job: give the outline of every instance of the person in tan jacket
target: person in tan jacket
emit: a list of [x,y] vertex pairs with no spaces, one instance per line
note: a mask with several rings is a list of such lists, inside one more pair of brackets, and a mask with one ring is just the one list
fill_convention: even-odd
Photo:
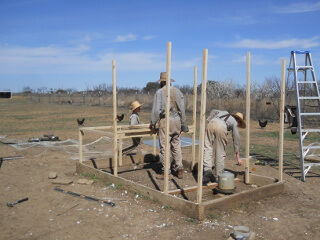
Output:
[[[186,120],[184,100],[184,96],[179,89],[170,86],[170,93],[171,97],[170,106],[170,112],[168,113],[165,112],[166,102],[166,86],[167,72],[161,72],[159,81],[161,88],[156,91],[154,98],[151,116],[151,120],[150,127],[151,129],[155,128],[155,125],[158,121],[159,125],[159,134],[160,152],[159,157],[162,164],[162,173],[157,175],[157,179],[164,179],[164,164],[165,142],[165,130],[166,117],[169,116],[170,120],[170,127],[169,131],[170,143],[170,148],[171,152],[174,162],[174,170],[178,178],[181,179],[183,178],[183,168],[182,159],[181,142],[180,137],[181,131],[187,132],[188,128],[185,124]],[[175,82],[171,78],[170,82]]]
[[215,177],[212,172],[212,167],[215,166],[215,175],[217,176],[224,171],[224,162],[226,155],[225,149],[227,144],[227,137],[228,131],[232,131],[232,136],[234,149],[237,163],[242,166],[242,160],[240,157],[240,135],[237,127],[245,128],[246,126],[243,115],[239,112],[232,114],[226,111],[216,110],[212,110],[207,120],[208,123],[206,127],[204,147],[203,170],[204,170],[203,179],[203,184],[206,185],[210,181],[215,183]]

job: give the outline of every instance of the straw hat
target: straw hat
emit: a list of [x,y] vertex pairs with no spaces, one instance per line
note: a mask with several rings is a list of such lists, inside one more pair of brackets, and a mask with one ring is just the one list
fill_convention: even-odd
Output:
[[232,116],[236,118],[236,119],[240,121],[240,123],[238,127],[242,128],[246,128],[246,124],[244,120],[243,114],[239,112],[236,113],[230,115],[232,115]]
[[138,101],[134,101],[133,103],[132,101],[131,108],[133,110],[134,110],[142,106],[144,104],[140,104]]
[[[160,75],[160,79],[156,82],[159,82],[166,81],[167,77],[167,73],[165,72],[161,72]],[[170,79],[171,82],[176,82],[172,79]]]

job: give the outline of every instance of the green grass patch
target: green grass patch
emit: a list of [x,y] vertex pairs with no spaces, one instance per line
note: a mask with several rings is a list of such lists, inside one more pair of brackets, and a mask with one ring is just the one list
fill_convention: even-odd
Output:
[[140,193],[136,193],[136,195],[140,196],[138,197],[144,200],[150,200],[150,197],[142,194]]
[[95,181],[99,181],[99,177],[95,174],[92,175],[92,180]]
[[123,189],[123,185],[121,184],[117,184],[119,185],[115,185],[115,189],[118,190],[119,190]]
[[193,218],[188,218],[184,221],[191,223],[197,224],[199,221],[197,219]]
[[218,214],[211,213],[207,215],[207,218],[211,220],[216,220],[220,218],[220,215]]
[[164,205],[162,208],[165,210],[171,210],[172,208],[172,207],[168,205]]

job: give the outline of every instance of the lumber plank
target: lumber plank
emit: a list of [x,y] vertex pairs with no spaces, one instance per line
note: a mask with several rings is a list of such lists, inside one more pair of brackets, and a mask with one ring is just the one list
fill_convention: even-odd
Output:
[[[198,186],[194,186],[186,188],[185,188],[173,190],[169,191],[168,194],[175,195],[175,194],[179,194],[189,192],[196,191],[198,188]],[[202,186],[202,189],[212,189],[218,186],[218,183],[211,183],[205,186]],[[235,178],[234,181],[236,183],[240,182],[241,180],[237,178]]]

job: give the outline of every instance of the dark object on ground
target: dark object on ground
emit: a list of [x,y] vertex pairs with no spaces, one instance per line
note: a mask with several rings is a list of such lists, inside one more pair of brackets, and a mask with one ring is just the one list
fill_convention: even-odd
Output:
[[8,157],[1,157],[0,160],[7,160],[20,159],[25,157],[23,156],[11,156],[13,157],[10,156]]
[[43,137],[39,138],[30,138],[29,137],[28,142],[33,142],[48,141],[60,141],[59,137],[58,136],[50,135],[43,135]]
[[83,120],[77,119],[78,126],[84,125],[83,124],[85,120],[85,118],[81,119]]
[[262,120],[257,120],[259,121],[259,125],[261,128],[265,128],[268,122],[267,120],[264,122],[260,121]]
[[18,159],[25,158],[22,156],[13,156],[11,157],[1,157],[0,160],[0,167],[1,169],[2,164],[4,160],[9,160]]
[[297,127],[291,127],[291,131],[292,135],[293,135],[297,133]]
[[209,182],[213,182],[212,183],[216,181],[216,180],[212,172],[213,171],[207,170],[209,171],[205,171],[203,175],[203,179],[202,184],[205,185],[209,183]]
[[124,116],[124,114],[120,115],[117,115],[117,119],[119,123],[120,122],[123,120]]
[[186,133],[190,131],[189,130],[188,126],[182,125],[181,127],[181,131]]
[[83,198],[83,199],[97,202],[104,204],[107,204],[113,207],[114,205],[115,207],[115,203],[107,201],[106,201],[99,199],[83,195],[79,194],[69,191],[64,190],[59,188],[55,188],[54,190],[60,192],[76,197]]
[[184,170],[183,169],[179,169],[178,171],[177,169],[177,175],[178,179],[183,179],[183,172]]
[[28,200],[28,198],[23,198],[25,199],[22,199],[18,201],[10,203],[7,203],[8,208],[9,207],[12,207],[17,204]]
[[286,105],[285,108],[285,123],[289,123],[290,126],[288,127],[294,128],[298,126],[297,117],[297,107],[295,106]]
[[267,161],[257,160],[255,163],[255,165],[265,165],[263,166],[268,165],[268,162]]

